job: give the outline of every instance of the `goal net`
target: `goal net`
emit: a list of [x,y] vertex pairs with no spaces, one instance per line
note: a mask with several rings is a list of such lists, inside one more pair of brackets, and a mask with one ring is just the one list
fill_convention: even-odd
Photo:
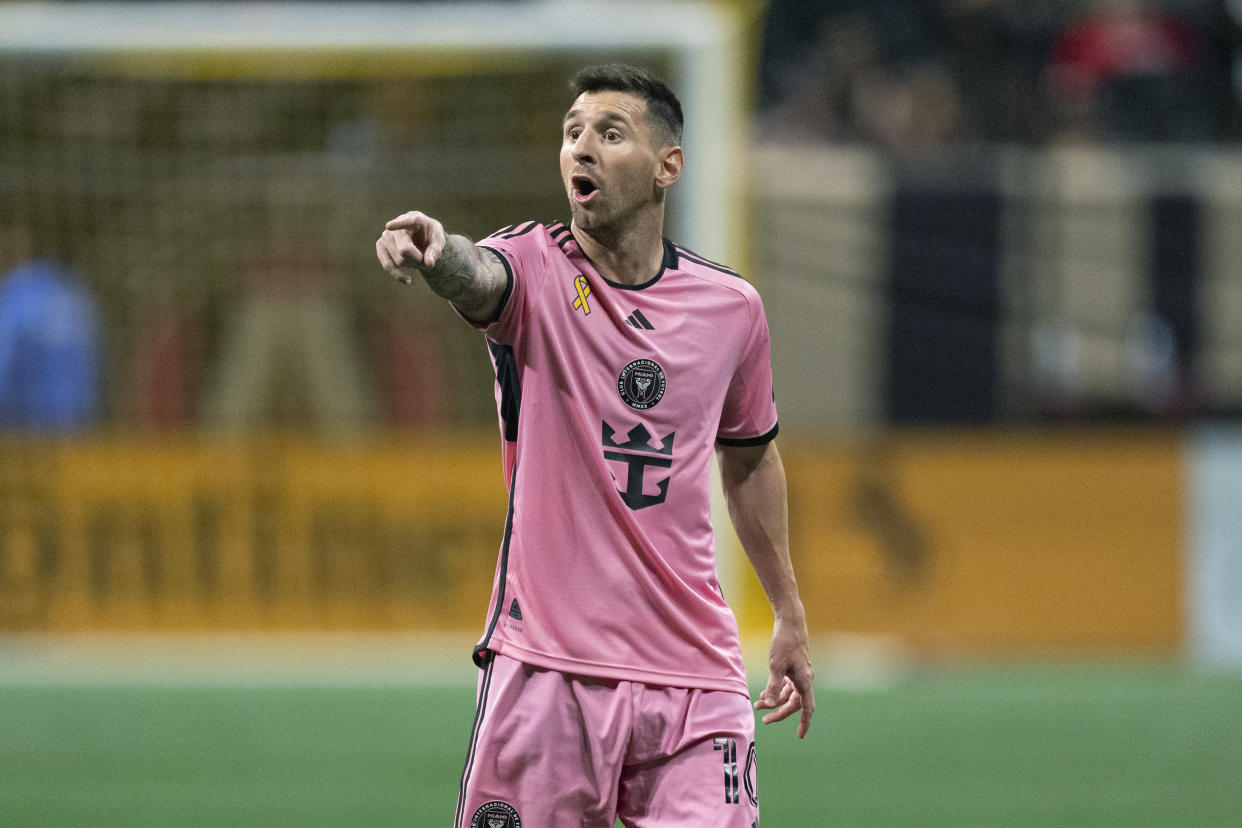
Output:
[[[326,293],[348,314],[348,336],[324,321],[323,336],[356,339],[355,348],[383,348],[365,333],[384,329],[391,297],[379,284],[372,244],[385,219],[409,209],[426,209],[456,231],[478,238],[523,219],[556,220],[567,213],[556,164],[559,121],[568,102],[566,80],[582,64],[612,60],[642,63],[668,79],[686,103],[688,170],[670,205],[670,236],[714,259],[736,260],[741,147],[744,143],[737,21],[719,4],[678,2],[540,3],[172,3],[9,3],[0,12],[0,214],[6,271],[29,248],[63,260],[81,275],[101,303],[104,357],[103,420],[124,423],[133,415],[199,422],[230,418],[228,363],[242,347],[226,329],[237,305],[256,292],[301,287]],[[341,382],[339,409],[323,415],[328,422],[383,421],[384,392],[370,393],[371,376]],[[476,393],[447,389],[435,413],[456,422],[486,422],[490,407],[486,384]],[[477,350],[477,342],[441,313],[421,321],[455,366],[458,348]],[[331,404],[294,397],[266,418],[295,424],[307,409]],[[197,337],[187,354],[160,338],[171,316]],[[185,361],[187,376],[151,379],[164,352]],[[314,386],[316,377],[298,377],[296,364],[288,383]],[[342,358],[338,376],[360,372]]]

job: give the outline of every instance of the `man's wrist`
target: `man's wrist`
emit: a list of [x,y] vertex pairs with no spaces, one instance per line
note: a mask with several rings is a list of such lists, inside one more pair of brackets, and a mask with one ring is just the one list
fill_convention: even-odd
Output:
[[430,283],[452,276],[462,269],[464,258],[452,235],[446,237],[446,241],[433,266],[420,268],[421,273]]
[[463,250],[453,237],[449,237],[433,267],[421,270],[423,277],[431,289],[443,298],[456,303],[464,301],[469,302],[469,298],[475,287],[477,267],[468,250]]
[[784,601],[773,605],[774,618],[777,623],[805,625],[806,620],[805,609],[801,601],[797,597],[788,601]]

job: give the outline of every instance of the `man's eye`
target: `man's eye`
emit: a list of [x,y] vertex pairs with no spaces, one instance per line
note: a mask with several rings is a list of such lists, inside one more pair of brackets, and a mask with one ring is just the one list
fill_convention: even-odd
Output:
[[567,131],[567,137],[571,140],[577,140],[581,133],[581,129],[574,128]]
[[606,140],[613,141],[620,140],[620,135],[618,132],[609,130],[611,131],[606,132],[605,135]]

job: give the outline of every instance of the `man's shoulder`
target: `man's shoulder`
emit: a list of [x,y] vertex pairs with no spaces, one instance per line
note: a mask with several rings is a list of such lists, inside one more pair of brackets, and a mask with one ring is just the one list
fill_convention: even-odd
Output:
[[748,303],[757,300],[760,296],[754,286],[735,269],[727,265],[707,258],[679,244],[670,241],[666,244],[672,260],[670,264],[673,269],[680,273],[694,278],[696,282],[717,289],[721,289],[745,298]]
[[488,246],[495,244],[506,246],[526,244],[542,245],[555,244],[563,248],[572,237],[569,228],[561,222],[546,223],[535,220],[529,220],[501,228],[478,242],[479,245]]
[[530,220],[505,227],[476,242],[476,246],[489,250],[502,259],[513,278],[524,278],[531,274],[558,272],[572,267],[569,258],[572,235],[568,227],[559,222],[546,223]]
[[685,246],[672,241],[667,241],[667,245],[675,257],[678,269],[690,272],[727,277],[745,281],[738,271],[727,265],[707,258],[691,250]]

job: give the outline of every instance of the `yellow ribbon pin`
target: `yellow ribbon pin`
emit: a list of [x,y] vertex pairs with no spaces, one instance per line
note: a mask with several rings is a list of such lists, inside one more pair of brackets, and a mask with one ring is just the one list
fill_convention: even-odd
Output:
[[574,281],[577,296],[574,300],[572,305],[574,309],[583,311],[584,315],[589,315],[591,311],[587,299],[591,292],[590,286],[584,275],[577,275]]

